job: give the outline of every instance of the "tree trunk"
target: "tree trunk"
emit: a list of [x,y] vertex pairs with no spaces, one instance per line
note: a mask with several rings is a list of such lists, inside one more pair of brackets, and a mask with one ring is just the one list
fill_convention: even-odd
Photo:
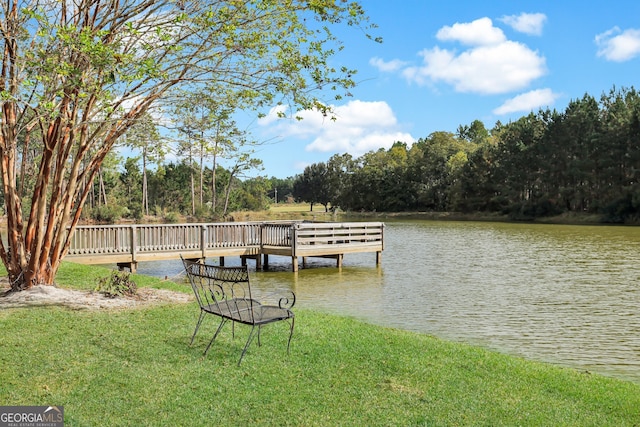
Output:
[[143,163],[142,190],[143,204],[142,208],[144,213],[148,216],[149,214],[148,192],[147,177],[147,151],[146,146],[143,149]]
[[100,167],[98,176],[99,178],[99,189],[98,206],[106,205],[107,203],[107,199],[106,190],[103,179],[102,168],[101,169]]
[[[204,202],[203,193],[204,195],[204,143],[202,139],[201,140],[200,148],[199,179],[199,199],[200,207],[202,207]],[[204,134],[200,137],[204,139]]]
[[212,165],[212,213],[216,214],[215,213],[217,205],[217,201],[216,180],[217,156],[217,149],[214,149]]
[[223,212],[223,217],[227,216],[228,204],[230,195],[231,187],[233,181],[234,175],[236,171],[234,169],[229,176],[229,181],[226,187],[225,192],[225,200]]
[[189,147],[189,156],[190,176],[191,198],[191,206],[192,210],[191,212],[192,216],[195,216],[195,183],[193,163],[192,148],[191,144]]
[[[217,160],[220,143],[221,131],[221,125],[219,121],[217,124],[216,131],[213,144],[212,163],[212,213],[215,214],[217,206],[217,195],[216,178]],[[225,206],[223,216],[226,215],[227,201],[225,201]]]

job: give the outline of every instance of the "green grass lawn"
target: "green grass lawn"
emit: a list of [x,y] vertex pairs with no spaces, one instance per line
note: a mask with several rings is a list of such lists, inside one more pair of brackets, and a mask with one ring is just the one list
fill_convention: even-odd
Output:
[[253,221],[276,220],[306,220],[329,221],[333,220],[337,218],[333,212],[326,212],[324,206],[316,203],[313,207],[313,211],[310,210],[310,204],[306,203],[279,203],[270,205],[269,210],[261,211],[243,211],[230,213],[230,217],[237,221]]
[[[262,426],[417,426],[421,425],[554,426],[640,426],[640,385],[540,363],[531,362],[478,348],[439,340],[431,336],[370,325],[357,320],[296,308],[296,328],[289,356],[286,352],[287,323],[275,324],[263,328],[261,348],[253,344],[240,367],[236,366],[249,329],[237,326],[235,340],[228,325],[205,358],[202,353],[215,327],[213,318],[207,318],[192,347],[188,345],[199,310],[195,303],[169,304],[141,309],[102,311],[75,311],[57,307],[8,309],[0,310],[2,337],[0,348],[0,405],[64,405],[66,426]],[[65,264],[57,280],[61,285],[89,289],[102,269]],[[144,277],[144,285],[162,287],[167,283]],[[187,286],[169,285],[173,290]]]
[[[310,212],[310,203],[281,203],[275,204],[275,203],[270,206],[269,210],[273,212]],[[325,210],[324,206],[316,203],[314,206],[313,212],[324,212]]]

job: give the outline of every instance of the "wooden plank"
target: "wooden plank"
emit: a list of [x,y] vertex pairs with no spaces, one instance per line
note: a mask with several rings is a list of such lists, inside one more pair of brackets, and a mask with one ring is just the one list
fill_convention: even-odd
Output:
[[267,254],[285,256],[292,256],[293,252],[291,247],[271,246],[262,246],[261,251],[263,254]]
[[381,238],[368,238],[363,236],[355,237],[335,236],[323,237],[315,236],[310,237],[298,238],[298,243],[301,245],[328,244],[358,244],[364,242],[381,242]]
[[381,245],[375,245],[365,246],[361,245],[356,247],[354,246],[322,245],[314,245],[306,247],[298,247],[296,254],[298,256],[309,256],[332,255],[366,252],[377,252],[381,250]]

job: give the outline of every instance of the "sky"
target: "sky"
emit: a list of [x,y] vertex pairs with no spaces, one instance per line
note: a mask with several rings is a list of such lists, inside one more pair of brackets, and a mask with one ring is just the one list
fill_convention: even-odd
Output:
[[613,89],[640,87],[640,3],[636,0],[621,1],[557,0],[492,1],[360,0],[372,22],[379,26],[372,34],[384,38],[381,44],[366,39],[360,30],[346,27],[337,32],[346,49],[333,59],[332,65],[356,68],[357,87],[351,90],[353,96],[332,104],[337,119],[332,121],[311,112],[300,112],[304,120],[277,119],[277,108],[264,118],[247,120],[247,129],[260,144],[254,156],[263,160],[264,170],[258,174],[269,177],[286,178],[302,173],[307,165],[326,161],[335,154],[349,153],[356,158],[367,152],[389,147],[396,141],[412,143],[437,131],[455,132],[459,127],[480,119],[489,130],[499,121],[506,124],[532,112],[549,109],[564,110],[570,101],[588,94],[597,98]]

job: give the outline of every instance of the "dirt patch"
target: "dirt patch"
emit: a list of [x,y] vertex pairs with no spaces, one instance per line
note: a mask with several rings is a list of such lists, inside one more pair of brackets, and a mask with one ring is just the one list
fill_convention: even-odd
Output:
[[98,292],[66,289],[53,286],[35,286],[28,290],[17,292],[6,293],[9,289],[8,283],[0,283],[0,309],[34,306],[62,306],[73,309],[81,310],[104,309],[117,309],[138,308],[161,303],[186,303],[194,300],[190,294],[178,292],[148,288],[139,288],[136,295],[132,297],[123,297],[109,298]]

